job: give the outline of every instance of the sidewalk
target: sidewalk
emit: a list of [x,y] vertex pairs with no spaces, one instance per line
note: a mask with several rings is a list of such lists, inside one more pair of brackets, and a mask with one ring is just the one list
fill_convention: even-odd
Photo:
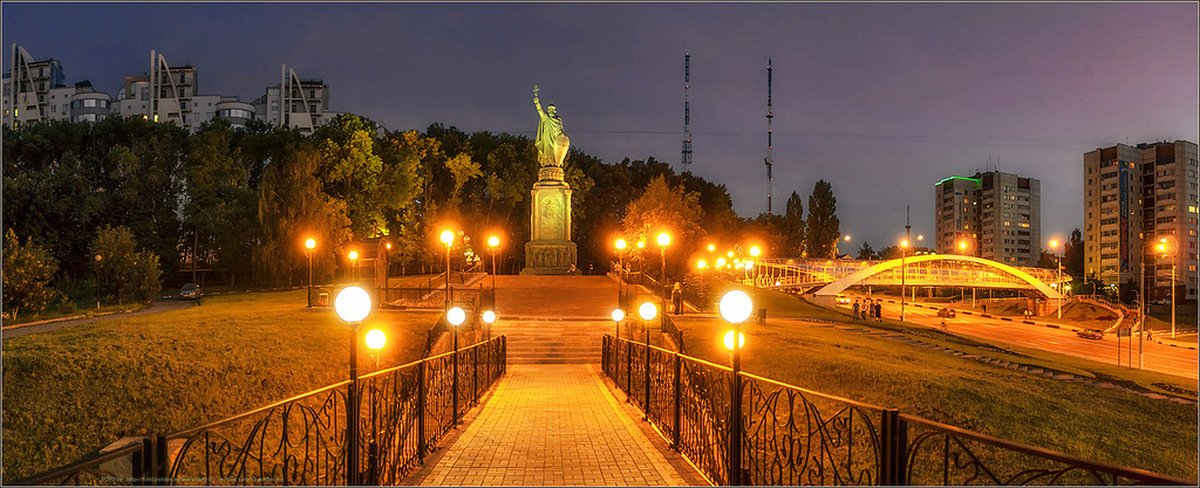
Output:
[[662,438],[649,429],[640,418],[631,416],[634,410],[612,394],[596,365],[519,365],[513,364],[484,405],[473,412],[476,416],[457,428],[461,434],[448,436],[438,452],[401,484],[409,485],[452,486],[658,486],[707,485],[703,478],[677,453],[668,449]]

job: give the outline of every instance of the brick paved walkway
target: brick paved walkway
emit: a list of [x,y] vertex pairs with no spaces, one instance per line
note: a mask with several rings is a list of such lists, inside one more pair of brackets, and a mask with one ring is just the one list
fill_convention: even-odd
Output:
[[670,486],[707,484],[678,453],[668,450],[662,438],[648,428],[639,416],[631,416],[636,410],[625,404],[623,397],[615,397],[604,381],[597,365],[541,365],[513,364],[484,405],[471,413],[475,417],[459,427],[459,435],[450,434],[438,452],[403,483],[414,485],[470,486],[522,485],[593,486]]

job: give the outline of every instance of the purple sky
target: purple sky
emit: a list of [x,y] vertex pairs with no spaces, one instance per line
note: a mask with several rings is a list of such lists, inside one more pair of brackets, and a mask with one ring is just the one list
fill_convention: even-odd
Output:
[[778,214],[792,190],[806,198],[818,178],[833,183],[843,232],[853,235],[853,249],[865,239],[879,250],[903,234],[905,205],[912,204],[914,233],[933,234],[933,184],[945,176],[984,170],[990,158],[1002,170],[1042,180],[1042,235],[1047,239],[1082,226],[1082,153],[1116,143],[1199,138],[1198,4],[774,4],[335,4],[5,4],[2,9],[4,66],[9,66],[13,42],[37,56],[61,60],[68,84],[85,79],[114,96],[126,77],[148,70],[150,49],[157,49],[171,63],[197,66],[201,94],[237,95],[250,102],[279,80],[280,63],[296,69],[298,76],[324,79],[331,86],[331,110],[365,115],[392,129],[422,129],[436,121],[466,130],[532,134],[538,122],[531,101],[531,86],[540,85],[543,103],[555,101],[574,146],[609,162],[652,156],[679,166],[683,125],[683,57],[692,55],[693,172],[728,186],[737,211],[747,217],[765,211],[766,63],[774,59],[775,209]]

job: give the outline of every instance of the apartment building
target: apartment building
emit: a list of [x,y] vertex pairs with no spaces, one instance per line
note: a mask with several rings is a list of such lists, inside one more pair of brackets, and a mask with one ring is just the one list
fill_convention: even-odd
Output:
[[[1149,300],[1169,298],[1174,280],[1178,299],[1196,299],[1197,279],[1197,213],[1200,202],[1197,187],[1197,144],[1187,141],[1164,142],[1133,145],[1120,144],[1084,153],[1085,210],[1085,272],[1110,285],[1133,281],[1144,285]],[[1156,248],[1162,240],[1167,250],[1165,255]],[[1172,281],[1172,268],[1176,276]]]
[[1036,179],[995,171],[977,173],[970,177],[952,176],[939,181],[935,186],[935,252],[947,254],[965,254],[1019,266],[1036,266],[1041,251],[1040,206],[1040,182]]
[[282,65],[280,83],[268,85],[265,93],[253,102],[256,117],[272,126],[288,126],[296,129],[305,134],[311,134],[314,129],[335,118],[337,114],[329,111],[329,87],[320,79],[298,77],[294,70]]

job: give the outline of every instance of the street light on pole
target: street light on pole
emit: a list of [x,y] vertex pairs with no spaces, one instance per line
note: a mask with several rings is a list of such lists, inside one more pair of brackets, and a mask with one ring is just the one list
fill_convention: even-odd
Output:
[[453,414],[453,424],[459,423],[458,400],[458,350],[458,327],[465,321],[466,315],[465,311],[459,307],[452,307],[446,313],[446,321],[453,326],[453,345],[454,349],[453,372],[454,379],[453,384],[452,404]]
[[487,326],[487,338],[490,342],[491,338],[491,332],[492,324],[496,321],[497,317],[496,313],[491,310],[486,310],[482,315],[482,319]]
[[446,257],[445,280],[445,289],[444,294],[446,305],[448,308],[451,301],[450,288],[450,252],[454,239],[454,233],[449,230],[444,230],[440,235],[440,240],[446,245]]
[[619,327],[625,316],[624,311],[619,308],[612,310],[611,317],[615,324],[615,337],[618,338],[620,337],[619,332]]
[[661,330],[665,330],[665,321],[668,308],[665,303],[668,293],[669,286],[665,272],[665,249],[670,244],[671,236],[665,232],[661,232],[656,236],[656,241],[660,248],[660,256],[661,260],[660,277],[662,289],[662,315],[660,324]]
[[[378,416],[376,410],[375,389],[371,388],[369,402],[372,422],[367,454],[368,458],[367,466],[368,473],[367,484],[375,484],[378,479],[378,446],[377,442],[378,424]],[[376,370],[378,371],[380,351],[386,344],[387,340],[385,333],[379,329],[371,329],[366,334],[364,340],[374,360]]]
[[1060,293],[1057,299],[1057,318],[1061,320],[1062,304],[1062,298],[1063,290],[1061,276],[1061,260],[1062,254],[1060,248],[1060,242],[1056,239],[1052,239],[1050,242],[1050,247],[1057,252],[1057,257],[1056,266],[1057,276],[1055,286],[1056,290]]
[[308,238],[305,242],[305,253],[308,259],[309,268],[308,271],[308,308],[312,308],[312,292],[313,282],[312,273],[313,255],[315,250],[316,242],[314,238]]
[[639,307],[638,312],[643,321],[646,354],[645,369],[645,376],[646,394],[644,408],[645,419],[648,419],[648,415],[650,402],[650,339],[649,324],[655,317],[658,313],[657,307],[651,302],[643,302]]
[[[1171,294],[1171,337],[1175,339],[1176,333],[1176,308],[1175,285],[1176,261],[1175,256],[1172,256],[1171,265],[1171,276],[1170,280]],[[1168,241],[1168,238],[1164,237],[1159,239],[1159,243],[1157,247],[1163,258],[1166,257],[1169,250],[1170,252],[1177,253],[1177,249],[1170,244],[1174,244]],[[1157,281],[1157,264],[1155,274]]]
[[497,265],[496,260],[496,254],[500,245],[500,241],[498,236],[493,235],[488,238],[488,245],[492,255],[493,270],[492,277],[493,306],[495,306],[496,282]]
[[96,267],[96,289],[97,309],[101,308],[101,301],[100,278],[100,264],[103,258],[100,254],[95,255]]
[[729,475],[728,484],[734,486],[742,484],[741,476],[742,432],[742,385],[740,375],[740,353],[745,341],[744,335],[739,331],[739,325],[749,318],[754,307],[752,299],[742,290],[733,290],[722,296],[718,308],[720,316],[732,325],[732,330],[726,333],[724,343],[731,352],[732,382],[730,393],[731,399],[730,420],[730,443],[728,447],[729,459],[728,471]]
[[357,282],[357,272],[358,260],[357,262],[359,256],[357,250],[352,250],[348,252],[348,257],[351,262],[352,266],[352,282]]
[[372,306],[370,295],[359,286],[348,286],[340,291],[335,299],[334,308],[336,315],[353,330],[350,355],[350,382],[348,389],[346,411],[346,469],[347,485],[357,485],[359,472],[358,457],[358,426],[359,410],[357,361],[359,324],[369,315]]
[[623,294],[623,284],[624,274],[625,274],[623,261],[624,251],[627,247],[627,243],[623,238],[619,238],[613,243],[619,259],[618,278],[618,307],[622,306]]
[[906,260],[907,250],[910,244],[907,238],[901,241],[902,255],[902,263],[901,267],[902,271],[901,309],[900,320],[901,322],[905,321],[906,289]]

